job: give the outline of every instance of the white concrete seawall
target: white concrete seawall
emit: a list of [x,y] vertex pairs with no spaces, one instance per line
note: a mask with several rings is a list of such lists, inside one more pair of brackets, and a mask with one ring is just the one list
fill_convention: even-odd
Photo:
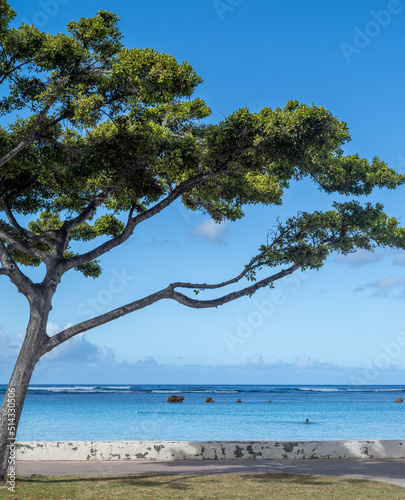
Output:
[[21,442],[16,443],[16,460],[31,461],[73,461],[149,460],[164,461],[187,460],[286,459],[405,459],[405,439],[403,440],[295,441],[220,441],[202,442],[180,441],[48,441]]

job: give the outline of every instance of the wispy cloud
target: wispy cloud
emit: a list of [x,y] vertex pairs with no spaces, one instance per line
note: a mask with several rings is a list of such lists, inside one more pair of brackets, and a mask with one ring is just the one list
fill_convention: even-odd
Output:
[[260,354],[256,354],[252,356],[247,358],[246,363],[247,366],[261,366],[265,365],[265,362],[262,355]]
[[397,255],[396,255],[394,259],[393,258],[393,263],[394,265],[405,266],[405,253],[401,253]]
[[61,331],[61,330],[60,326],[56,324],[49,321],[48,320],[46,331],[49,336],[51,336],[56,334]]
[[334,261],[339,264],[347,265],[351,268],[357,268],[376,263],[384,259],[388,255],[388,251],[378,249],[374,251],[369,251],[362,249],[355,252],[345,255],[340,254],[334,257]]
[[235,366],[242,368],[246,367],[259,369],[278,370],[286,371],[291,370],[300,371],[304,371],[308,369],[329,369],[340,370],[345,369],[334,363],[326,362],[320,362],[315,358],[313,358],[305,354],[296,357],[293,362],[285,362],[280,359],[275,362],[265,360],[261,354],[257,353],[248,357],[245,362]]
[[197,238],[202,238],[202,240],[208,243],[215,244],[223,243],[226,235],[229,223],[226,221],[217,224],[214,220],[209,218],[204,220],[203,222],[193,228],[191,232],[191,236]]
[[5,363],[16,360],[23,340],[23,336],[22,334],[15,336],[10,336],[5,333],[1,327],[0,330],[0,362]]
[[405,297],[405,277],[397,276],[388,276],[390,277],[385,277],[373,282],[368,283],[359,287],[354,291],[359,292],[368,291],[372,293],[372,296],[377,297],[391,297],[400,299]]
[[[112,348],[99,346],[88,340],[81,334],[60,346],[40,360],[33,378],[34,383],[102,383],[159,384],[165,383],[174,384],[319,384],[347,384],[356,379],[368,381],[363,366],[347,367],[330,362],[317,360],[305,353],[297,357],[291,362],[286,362],[280,359],[276,361],[268,361],[263,354],[257,353],[247,357],[244,362],[232,365],[224,364],[215,365],[159,363],[152,355],[130,362],[117,360]],[[22,336],[12,337],[8,336],[0,328],[0,381],[5,384],[10,375],[21,344]],[[378,373],[378,383],[398,383],[405,376],[405,367],[397,366],[392,363]]]
[[135,363],[136,366],[157,366],[158,364],[154,357],[149,355],[149,356],[146,357],[141,359],[138,359]]

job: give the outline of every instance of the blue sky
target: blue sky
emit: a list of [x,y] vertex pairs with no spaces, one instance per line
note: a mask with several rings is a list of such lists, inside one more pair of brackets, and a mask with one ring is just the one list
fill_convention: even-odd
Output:
[[[321,271],[302,273],[277,284],[275,290],[262,290],[254,296],[211,310],[192,310],[173,302],[162,302],[75,338],[41,360],[34,374],[33,383],[302,383],[306,384],[403,383],[405,372],[405,253],[380,250],[372,254],[363,252],[346,257],[332,256]],[[93,15],[102,8],[118,13],[126,47],[151,47],[189,62],[205,81],[195,92],[213,109],[210,121],[215,123],[242,106],[258,112],[263,106],[278,107],[292,99],[323,106],[348,123],[352,139],[344,151],[368,158],[378,156],[400,172],[405,173],[405,99],[404,95],[405,3],[395,0],[321,2],[238,0],[211,1],[121,0],[49,0],[28,2],[17,0],[10,2],[18,14],[16,22],[28,22],[52,33],[64,30],[67,21]],[[265,240],[277,217],[293,216],[300,210],[327,210],[337,197],[320,193],[312,183],[305,181],[286,191],[283,207],[249,207],[243,220],[216,226],[202,214],[188,213],[178,204],[139,228],[131,241],[102,258],[103,274],[98,280],[86,279],[74,271],[65,277],[54,300],[49,327],[50,333],[158,290],[173,281],[214,282],[225,280],[238,273]],[[7,383],[24,333],[28,312],[24,298],[3,277],[0,328],[0,382]],[[386,212],[397,217],[405,224],[404,186],[393,192],[380,189],[368,199],[383,202]]]

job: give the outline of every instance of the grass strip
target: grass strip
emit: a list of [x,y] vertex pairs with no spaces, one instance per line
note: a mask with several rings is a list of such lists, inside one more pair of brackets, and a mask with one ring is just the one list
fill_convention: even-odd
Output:
[[102,500],[121,499],[227,499],[282,499],[293,498],[303,500],[331,499],[336,500],[346,499],[369,500],[373,498],[380,500],[405,499],[405,488],[387,483],[354,479],[321,476],[288,474],[197,474],[165,475],[161,474],[109,476],[37,476],[30,477],[17,476],[15,494],[4,488],[0,489],[0,498],[11,499],[31,499],[83,500],[92,499]]

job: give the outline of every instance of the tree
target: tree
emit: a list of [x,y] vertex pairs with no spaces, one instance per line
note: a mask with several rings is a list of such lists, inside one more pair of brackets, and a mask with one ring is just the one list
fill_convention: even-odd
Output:
[[[243,218],[243,207],[250,204],[281,205],[283,192],[292,182],[309,176],[324,192],[356,196],[369,195],[375,186],[396,189],[405,179],[376,157],[370,162],[356,155],[344,156],[342,147],[350,138],[347,126],[324,108],[291,101],[282,109],[264,108],[256,114],[242,108],[217,125],[205,125],[201,120],[211,114],[203,99],[192,98],[195,89],[202,81],[187,62],[179,63],[171,56],[148,49],[127,49],[121,43],[117,15],[102,10],[94,18],[82,18],[67,25],[67,34],[49,35],[23,23],[18,29],[8,26],[15,14],[5,0],[0,0],[0,82],[4,89],[0,104],[1,114],[9,116],[8,126],[0,127],[0,275],[9,279],[26,298],[31,312],[25,338],[9,384],[9,391],[15,391],[15,408],[11,433],[16,430],[30,379],[37,362],[46,353],[78,334],[164,299],[170,299],[192,308],[216,307],[246,295],[250,295],[299,269],[319,269],[332,252],[348,253],[377,246],[404,247],[404,232],[397,220],[386,215],[381,204],[361,204],[355,200],[334,204],[330,211],[297,214],[283,223],[277,223],[271,237],[235,277],[216,284],[175,282],[152,294],[48,336],[46,327],[53,297],[64,274],[75,269],[87,277],[99,277],[101,270],[98,258],[130,239],[139,224],[144,223],[176,201],[181,201],[187,209],[204,211],[217,222]],[[0,463],[2,478],[7,474],[7,447],[10,431],[6,393],[0,415]],[[186,293],[222,288],[247,278],[251,283],[240,285],[239,291],[204,300]],[[22,269],[30,266],[44,266],[44,279],[34,283]],[[93,242],[92,249],[83,253],[75,251],[75,242]],[[257,270],[267,270],[266,278],[255,277]]]

